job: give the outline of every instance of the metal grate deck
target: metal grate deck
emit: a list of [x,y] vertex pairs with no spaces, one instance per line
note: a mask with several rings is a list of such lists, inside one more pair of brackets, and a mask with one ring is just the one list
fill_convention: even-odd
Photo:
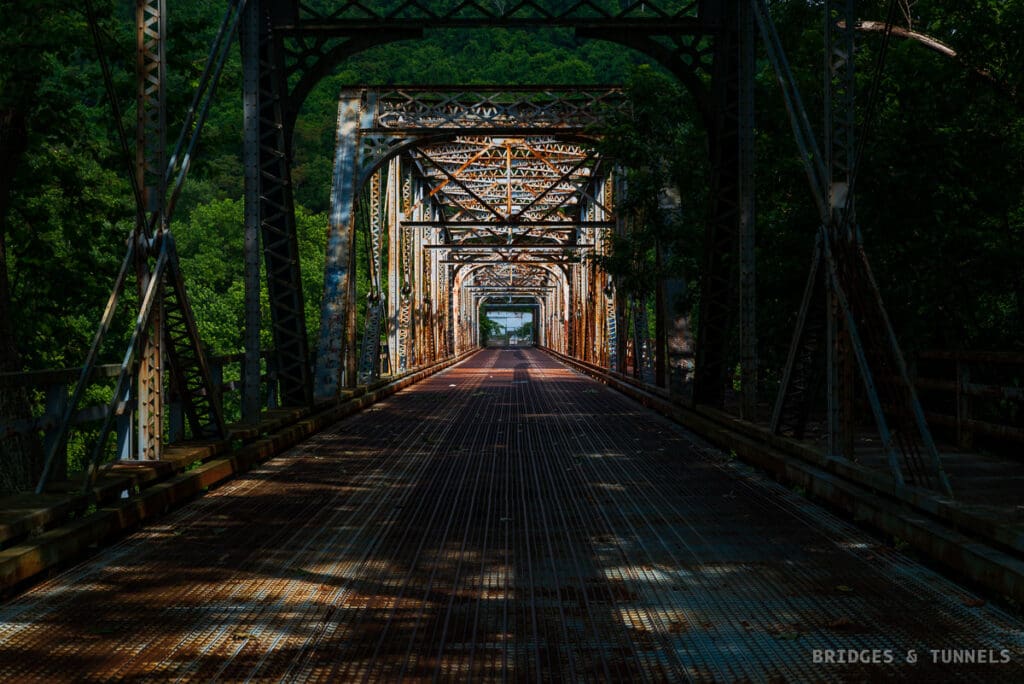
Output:
[[[1024,681],[1024,623],[730,459],[644,408],[532,349],[487,350],[328,429],[289,452],[0,607],[0,680],[192,680],[380,681],[433,679],[503,681],[871,681],[891,677],[929,680]],[[815,664],[814,649],[890,649],[896,662],[866,665]],[[1009,649],[1010,664],[932,664],[932,649],[968,652]],[[904,662],[911,648],[920,655],[916,665]]]

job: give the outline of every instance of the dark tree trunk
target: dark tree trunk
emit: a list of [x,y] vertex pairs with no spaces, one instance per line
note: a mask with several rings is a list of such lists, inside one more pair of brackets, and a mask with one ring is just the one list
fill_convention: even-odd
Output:
[[[6,250],[12,182],[26,148],[26,129],[24,112],[16,109],[0,110],[0,372],[19,372],[23,370],[15,339],[11,313],[11,298]],[[0,494],[28,490],[34,487],[42,467],[42,451],[36,434],[0,437]],[[32,400],[26,387],[5,387],[0,384],[0,423],[30,418],[32,413]]]

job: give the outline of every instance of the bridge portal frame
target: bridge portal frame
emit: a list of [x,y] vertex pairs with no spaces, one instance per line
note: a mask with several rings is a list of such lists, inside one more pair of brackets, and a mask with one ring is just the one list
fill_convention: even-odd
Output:
[[[346,325],[324,310],[314,383],[309,370],[289,173],[291,131],[303,101],[318,82],[347,57],[379,45],[422,37],[426,30],[450,28],[529,28],[556,26],[572,29],[577,37],[614,42],[650,56],[678,78],[691,93],[708,132],[714,190],[707,239],[711,246],[702,273],[701,295],[704,305],[697,346],[695,399],[708,404],[722,404],[738,284],[750,289],[740,313],[745,351],[744,397],[756,398],[756,338],[753,331],[753,189],[751,155],[742,153],[737,143],[752,143],[753,105],[741,106],[741,94],[753,92],[739,84],[753,81],[752,68],[741,74],[739,45],[753,45],[753,24],[740,20],[745,4],[702,0],[658,0],[621,7],[618,3],[580,3],[567,10],[548,8],[545,2],[511,4],[493,11],[476,3],[461,3],[439,13],[413,0],[379,12],[349,0],[323,4],[320,12],[297,0],[248,0],[250,42],[259,44],[259,60],[250,54],[245,61],[246,73],[259,73],[245,82],[258,85],[259,115],[246,121],[260,130],[246,139],[260,139],[261,188],[246,195],[250,204],[258,203],[261,210],[247,212],[247,245],[255,234],[263,233],[274,336],[284,404],[307,404],[313,396],[324,399],[337,392],[341,346],[337,331]],[[742,262],[744,277],[736,281],[739,228],[751,243]],[[257,329],[247,329],[247,343],[258,346]],[[657,346],[664,353],[669,345],[663,334]],[[356,376],[352,361],[348,361],[347,377]],[[346,247],[336,243],[329,251]]]

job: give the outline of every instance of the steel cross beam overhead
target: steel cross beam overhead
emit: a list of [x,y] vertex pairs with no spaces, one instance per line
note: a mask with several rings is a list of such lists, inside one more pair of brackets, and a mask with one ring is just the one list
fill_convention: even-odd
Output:
[[466,2],[432,3],[415,0],[369,3],[350,0],[312,2],[296,0],[286,0],[278,4],[283,14],[281,28],[328,31],[357,27],[386,26],[419,26],[441,23],[447,26],[526,26],[547,25],[577,26],[590,23],[599,25],[610,20],[626,26],[640,26],[653,21],[669,22],[676,29],[696,29],[699,12],[706,3],[698,0],[659,0],[623,3],[618,0],[592,0],[568,3],[547,0],[494,4],[470,0]]

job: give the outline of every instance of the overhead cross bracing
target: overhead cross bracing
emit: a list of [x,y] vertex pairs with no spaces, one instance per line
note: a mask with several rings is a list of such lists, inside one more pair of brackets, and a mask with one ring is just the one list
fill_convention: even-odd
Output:
[[502,290],[506,291],[545,287],[551,287],[551,277],[549,272],[539,267],[517,267],[510,264],[501,264],[478,270],[474,273],[470,284],[466,284],[464,287],[488,288],[497,291]]
[[372,129],[412,133],[449,129],[466,132],[487,130],[491,131],[554,130],[581,130],[600,123],[604,109],[623,107],[624,99],[620,89],[603,86],[472,86],[468,87],[406,86],[366,89],[366,102],[372,106]]
[[582,198],[592,195],[590,188],[598,161],[596,153],[581,144],[564,143],[556,138],[504,137],[459,137],[451,142],[416,148],[412,155],[431,187],[428,196],[441,198],[445,222],[468,221],[494,223],[509,230],[508,239],[530,234],[532,228],[513,230],[515,224],[526,221],[578,221]]
[[327,3],[315,3],[298,0],[280,0],[280,28],[284,30],[301,30],[309,34],[328,36],[337,34],[339,28],[400,28],[416,30],[432,23],[458,27],[497,26],[513,27],[601,25],[607,22],[616,22],[624,28],[656,22],[678,32],[692,32],[702,27],[698,18],[701,13],[709,13],[702,6],[709,4],[693,0],[580,0],[533,0],[513,2],[487,2],[450,0],[445,2],[426,2],[422,0],[389,0],[382,2],[367,3],[356,0],[339,0]]

